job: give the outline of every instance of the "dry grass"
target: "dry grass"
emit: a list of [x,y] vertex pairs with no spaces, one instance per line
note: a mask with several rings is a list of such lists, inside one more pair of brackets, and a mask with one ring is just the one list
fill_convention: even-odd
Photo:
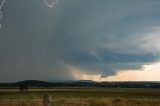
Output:
[[[156,98],[158,99],[140,98],[136,99],[138,98],[54,98],[52,102],[52,106],[160,106],[160,99]],[[23,101],[2,101],[0,102],[0,106],[43,106],[43,102],[39,100],[34,102],[32,101],[33,102],[25,101],[27,102]]]
[[160,89],[149,89],[125,88],[119,88],[121,89],[113,88],[94,88],[90,89],[84,88],[74,89],[70,88],[64,88],[62,89],[30,89],[30,91],[26,93],[27,92],[22,93],[20,92],[16,89],[12,90],[9,89],[5,90],[0,90],[0,106],[43,106],[43,98],[44,94],[50,95],[53,98],[51,106],[160,106]]
[[160,106],[160,100],[158,99],[144,99],[146,98],[141,99],[137,99],[135,98],[133,99],[129,98],[131,99],[123,98],[87,98],[81,99],[83,98],[79,99],[81,98],[72,98],[68,99],[64,98],[58,98],[60,99],[56,99],[54,104],[56,105],[54,106]]

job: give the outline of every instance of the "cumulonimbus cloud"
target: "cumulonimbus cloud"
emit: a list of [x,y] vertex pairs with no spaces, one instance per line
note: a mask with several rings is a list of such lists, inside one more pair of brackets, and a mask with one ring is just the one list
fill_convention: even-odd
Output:
[[[107,76],[115,74],[118,70],[137,69],[141,69],[144,64],[149,64],[153,62],[159,61],[158,32],[160,25],[157,20],[152,18],[152,16],[159,17],[158,12],[160,9],[159,7],[160,1],[149,1],[144,0],[138,1],[131,1],[125,0],[119,1],[115,0],[100,0],[97,4],[97,0],[62,0],[60,4],[53,9],[43,8],[45,7],[43,2],[28,0],[10,0],[8,3],[6,23],[7,33],[5,30],[1,30],[0,35],[0,69],[1,73],[0,76],[2,81],[13,81],[29,79],[51,80],[56,79],[74,79],[70,67],[74,67],[74,69],[84,70],[87,73],[97,73],[103,76]],[[52,7],[50,3],[48,7]],[[152,13],[158,13],[156,14],[150,14]],[[8,74],[9,73],[15,73],[13,74]]]

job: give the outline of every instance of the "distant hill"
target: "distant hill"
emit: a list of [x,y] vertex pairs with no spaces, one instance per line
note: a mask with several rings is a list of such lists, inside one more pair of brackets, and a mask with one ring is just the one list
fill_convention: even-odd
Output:
[[16,88],[22,85],[26,85],[30,87],[107,87],[124,88],[160,88],[160,82],[132,82],[134,81],[130,82],[95,82],[91,80],[77,80],[73,81],[75,80],[63,81],[50,81],[46,82],[48,81],[31,80],[24,80],[26,81],[22,81],[14,83],[0,83],[0,88]]
[[51,85],[53,83],[46,82],[46,81],[32,80],[24,80],[26,81],[22,81],[14,83],[14,85],[18,85],[16,86],[23,85],[27,85],[33,87],[46,87]]

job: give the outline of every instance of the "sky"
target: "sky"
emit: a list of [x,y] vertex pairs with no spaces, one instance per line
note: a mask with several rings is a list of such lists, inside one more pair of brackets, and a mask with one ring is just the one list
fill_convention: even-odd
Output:
[[24,80],[43,80],[47,81],[56,80],[83,80],[106,81],[160,81],[160,38],[160,1],[158,0],[0,0],[0,5],[4,1],[3,6],[0,6],[0,16],[4,16],[0,20],[1,27],[0,30],[0,82],[12,82]]

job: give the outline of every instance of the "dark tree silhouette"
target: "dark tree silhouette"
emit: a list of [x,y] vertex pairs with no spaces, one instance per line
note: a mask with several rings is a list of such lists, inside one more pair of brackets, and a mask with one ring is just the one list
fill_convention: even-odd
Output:
[[20,92],[27,92],[28,90],[28,85],[21,85],[19,86]]

